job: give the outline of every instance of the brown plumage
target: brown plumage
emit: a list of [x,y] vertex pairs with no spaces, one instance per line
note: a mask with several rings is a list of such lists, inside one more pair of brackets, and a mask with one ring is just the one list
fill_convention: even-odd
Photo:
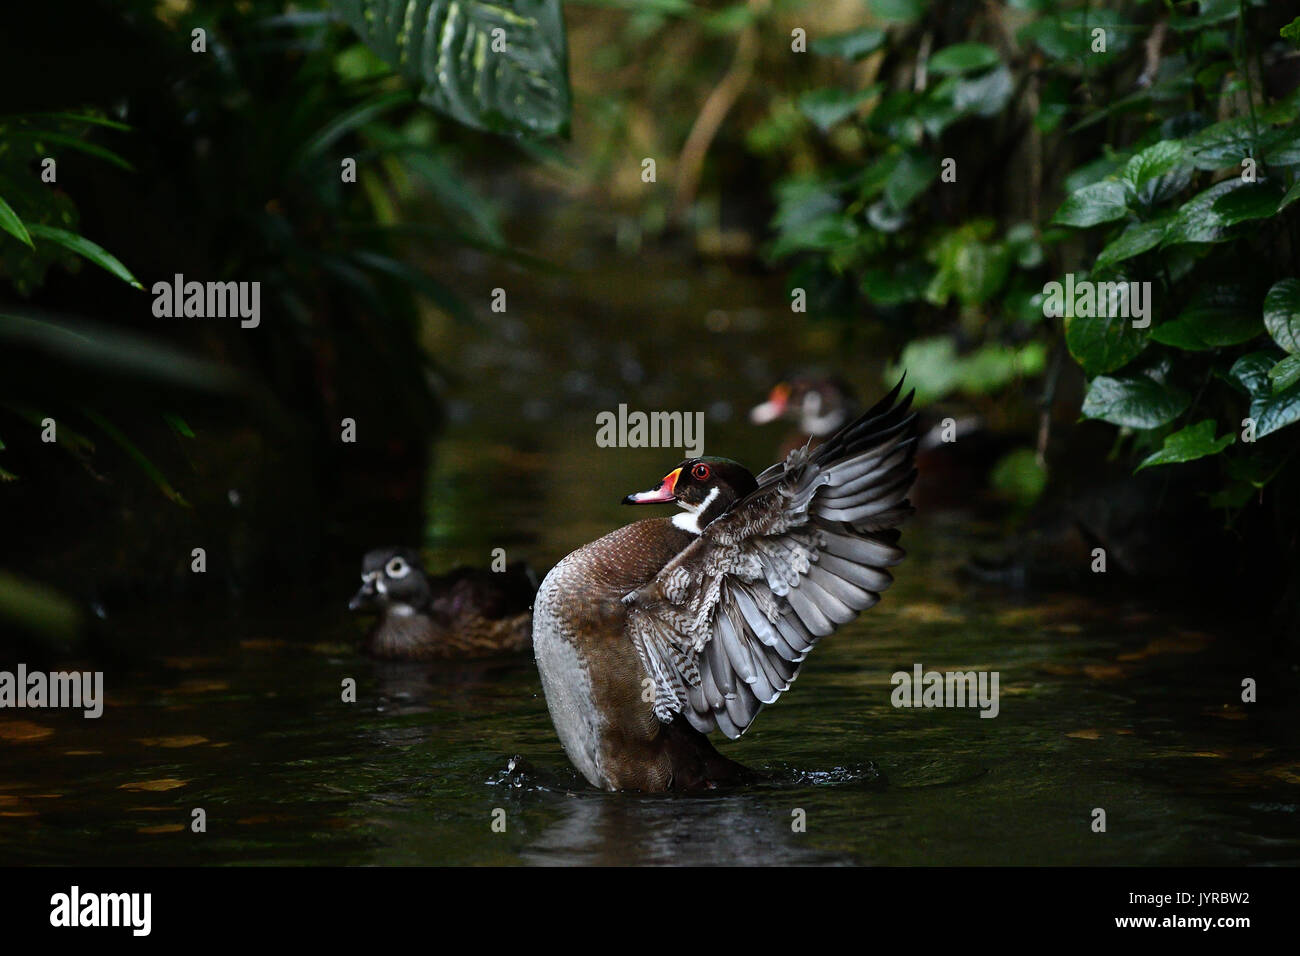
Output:
[[362,586],[349,605],[352,610],[373,610],[379,614],[366,639],[366,651],[378,658],[422,660],[518,653],[527,648],[531,634],[531,604],[535,590],[535,578],[525,564],[516,561],[501,572],[462,568],[434,578],[425,573],[415,552],[401,548],[383,548],[369,552],[363,561]]
[[814,451],[797,451],[756,478],[736,462],[714,458],[688,459],[651,491],[627,497],[629,503],[677,502],[687,514],[635,522],[573,552],[548,573],[537,594],[533,633],[535,653],[549,709],[567,755],[589,783],[607,789],[663,790],[714,786],[748,780],[750,772],[716,752],[705,734],[717,728],[733,739],[745,731],[761,708],[787,690],[815,642],[874,603],[893,580],[886,569],[902,560],[896,527],[912,510],[905,496],[914,479],[915,419],[908,411],[911,396],[897,402],[900,388]]

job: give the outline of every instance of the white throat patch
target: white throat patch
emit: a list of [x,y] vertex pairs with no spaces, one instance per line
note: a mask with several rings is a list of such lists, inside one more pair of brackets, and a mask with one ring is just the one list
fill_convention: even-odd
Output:
[[709,493],[705,500],[699,505],[691,505],[681,501],[677,502],[679,506],[687,512],[673,516],[672,522],[675,526],[692,534],[699,535],[702,531],[699,522],[700,515],[709,507],[719,494],[720,490],[716,485]]

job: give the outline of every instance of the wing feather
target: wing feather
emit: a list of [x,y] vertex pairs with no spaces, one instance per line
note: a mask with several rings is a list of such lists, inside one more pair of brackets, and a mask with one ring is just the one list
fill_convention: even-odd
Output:
[[888,569],[904,560],[896,527],[913,511],[906,497],[915,478],[916,428],[910,394],[900,399],[902,381],[882,401],[815,450],[802,447],[757,476],[758,487],[712,523],[644,587],[626,596],[629,629],[646,672],[656,685],[655,713],[665,722],[681,712],[697,730],[736,737],[745,731],[765,704],[774,702],[793,682],[815,643],[875,604],[894,579]]

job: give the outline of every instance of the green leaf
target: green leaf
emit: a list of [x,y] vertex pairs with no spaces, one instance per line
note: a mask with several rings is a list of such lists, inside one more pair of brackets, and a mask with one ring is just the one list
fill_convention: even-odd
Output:
[[[418,87],[419,100],[465,124],[495,132],[543,137],[567,133],[571,106],[564,21],[559,0],[409,0],[405,3],[376,0],[329,0],[331,4],[378,56]],[[494,31],[498,31],[504,47],[494,50]]]
[[32,240],[28,231],[19,217],[2,197],[0,197],[0,227],[30,248],[34,248]]
[[293,162],[298,163],[317,157],[330,148],[337,140],[383,115],[388,111],[411,102],[411,93],[406,90],[392,90],[382,92],[352,105],[331,119],[315,133],[306,139],[296,152]]
[[1280,197],[1277,188],[1269,183],[1248,183],[1241,188],[1230,191],[1217,199],[1211,207],[1211,213],[1226,228],[1244,221],[1271,217],[1277,213]]
[[32,140],[42,144],[55,144],[86,153],[127,171],[134,171],[134,167],[125,159],[113,151],[94,143],[69,134],[46,130],[28,129],[6,131],[7,138]]
[[1277,166],[1293,166],[1300,162],[1300,131],[1292,130],[1280,131],[1270,136],[1263,150],[1263,160],[1266,165]]
[[811,49],[819,55],[839,57],[850,60],[859,60],[874,52],[882,46],[886,37],[886,31],[879,29],[865,28],[812,40]]
[[20,578],[8,572],[0,571],[0,621],[5,622],[5,631],[17,628],[38,635],[51,646],[64,652],[74,645],[84,623],[84,616],[77,601],[52,587],[34,580]]
[[871,0],[870,8],[879,20],[889,23],[910,23],[921,17],[928,6],[930,0]]
[[997,492],[1023,506],[1032,505],[1041,495],[1046,486],[1047,475],[1034,450],[1029,448],[1022,448],[1011,452],[998,461],[990,475],[990,483]]
[[1150,222],[1131,222],[1120,235],[1106,246],[1097,257],[1095,267],[1099,270],[1109,267],[1148,251],[1161,243],[1172,217],[1167,217]]
[[1087,418],[1104,420],[1116,425],[1138,429],[1149,429],[1167,425],[1190,406],[1190,397],[1186,392],[1144,376],[1099,376],[1093,380],[1083,403],[1082,414]]
[[1088,375],[1096,375],[1121,368],[1143,351],[1148,343],[1149,329],[1134,328],[1132,318],[1118,316],[1093,316],[1065,317],[1066,345],[1072,356]]
[[867,268],[863,273],[859,287],[865,297],[874,304],[888,307],[921,300],[930,276],[924,265],[911,261],[906,261],[886,267]]
[[1010,71],[1005,65],[972,77],[952,77],[944,83],[952,82],[952,106],[962,115],[973,115],[987,118],[999,114],[1009,101],[1014,89],[1014,82]]
[[1185,148],[1179,140],[1162,140],[1138,153],[1128,160],[1121,174],[1121,178],[1131,189],[1135,197],[1145,206],[1152,206],[1163,202],[1185,189],[1191,179],[1193,169],[1185,163]]
[[934,73],[943,75],[969,72],[986,69],[1000,62],[999,54],[990,46],[980,43],[958,43],[944,48],[932,55],[929,61],[929,70]]
[[1105,180],[1083,188],[1069,195],[1053,218],[1053,223],[1085,228],[1098,224],[1122,218],[1128,211],[1126,191],[1122,183],[1110,180]]
[[1249,185],[1236,178],[1219,182],[1200,193],[1178,209],[1165,235],[1163,246],[1187,243],[1211,243],[1223,241],[1228,226],[1222,218],[1214,212],[1214,206],[1222,197]]
[[1280,393],[1300,381],[1300,355],[1289,355],[1277,363],[1268,373],[1274,395]]
[[1300,352],[1300,279],[1288,278],[1275,283],[1264,298],[1264,323],[1271,336],[1284,351],[1293,354]]
[[1280,29],[1279,34],[1282,38],[1290,41],[1295,46],[1300,47],[1300,16],[1296,19],[1285,25]]
[[797,103],[799,110],[824,133],[852,115],[862,103],[878,93],[880,85],[873,85],[862,90],[854,91],[838,88],[829,88],[808,92],[799,97]]
[[1184,154],[1183,144],[1177,140],[1162,140],[1136,154],[1128,160],[1121,175],[1124,180],[1138,193],[1150,182],[1173,172],[1181,166]]
[[1279,204],[1278,209],[1279,212],[1300,199],[1300,180],[1298,180],[1287,192]]
[[123,432],[97,412],[87,408],[82,408],[83,414],[100,429],[131,458],[165,496],[182,507],[190,507],[189,503],[169,482],[153,462]]
[[1229,370],[1229,378],[1237,382],[1251,398],[1264,398],[1272,394],[1272,384],[1267,375],[1278,360],[1271,352],[1257,351],[1240,357]]
[[909,151],[903,155],[884,184],[884,195],[894,210],[901,212],[919,195],[924,191],[939,174],[939,164],[937,159],[929,154],[917,151]]
[[1199,170],[1214,171],[1230,166],[1239,168],[1243,159],[1254,154],[1256,129],[1249,116],[1239,116],[1206,127],[1187,138],[1185,144],[1192,164]]
[[1151,337],[1155,341],[1186,350],[1198,351],[1235,345],[1248,341],[1264,331],[1254,300],[1239,286],[1216,286],[1198,293],[1175,320],[1161,324],[1152,330]]
[[144,287],[120,261],[97,244],[86,238],[60,228],[39,224],[32,224],[29,228],[30,233],[35,237],[55,243],[85,258],[141,291]]
[[1261,351],[1242,356],[1231,368],[1228,376],[1240,384],[1251,398],[1248,415],[1256,422],[1255,435],[1260,438],[1300,420],[1300,381],[1275,394],[1270,373],[1277,364],[1275,355]]
[[[908,385],[916,390],[916,401],[918,405],[928,404],[947,395],[957,387],[959,380],[955,343],[948,336],[938,336],[929,338],[914,339],[904,347],[900,356],[898,370],[907,370]],[[890,368],[886,374],[896,378],[894,369]]]
[[1215,439],[1215,421],[1207,419],[1188,426],[1166,437],[1162,448],[1144,459],[1135,470],[1139,471],[1151,466],[1185,462],[1220,453],[1236,440],[1232,432]]

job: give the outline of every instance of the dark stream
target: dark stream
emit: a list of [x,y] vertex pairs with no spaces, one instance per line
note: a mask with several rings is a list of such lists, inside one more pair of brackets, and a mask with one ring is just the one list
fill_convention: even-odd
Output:
[[[1138,601],[1044,593],[1027,597],[969,585],[957,572],[974,542],[997,531],[961,511],[923,514],[904,532],[910,555],[882,604],[819,646],[791,691],[724,752],[772,775],[765,786],[698,796],[609,795],[590,790],[568,766],[549,722],[532,659],[423,665],[377,664],[355,652],[361,624],[346,615],[346,590],[330,605],[305,607],[290,594],[277,616],[223,620],[172,606],[119,626],[156,636],[157,659],[105,673],[108,703],[99,721],[63,712],[6,712],[0,720],[0,863],[494,864],[535,863],[1225,864],[1300,862],[1300,762],[1295,705],[1239,703],[1240,681],[1253,667],[1242,634]],[[650,486],[682,457],[674,449],[598,449],[593,413],[618,406],[707,412],[706,448],[761,468],[771,461],[784,435],[748,425],[744,413],[795,355],[835,356],[834,334],[792,323],[779,287],[713,267],[693,269],[643,256],[578,268],[579,276],[513,281],[511,312],[492,335],[441,343],[455,349],[453,425],[439,444],[425,541],[436,569],[488,561],[494,547],[544,570],[568,551],[631,519],[620,496]],[[1000,714],[985,720],[973,709],[901,710],[890,705],[890,675],[920,662],[926,669],[999,671]],[[856,378],[864,390],[880,386],[877,363]],[[341,702],[341,681],[356,678],[358,702]],[[190,832],[191,810],[206,810],[207,833]],[[1092,832],[1093,808],[1106,810],[1106,833]],[[796,810],[806,814],[806,833],[791,829]],[[504,809],[505,833],[492,828],[496,808]],[[561,310],[587,318],[560,324]]]

